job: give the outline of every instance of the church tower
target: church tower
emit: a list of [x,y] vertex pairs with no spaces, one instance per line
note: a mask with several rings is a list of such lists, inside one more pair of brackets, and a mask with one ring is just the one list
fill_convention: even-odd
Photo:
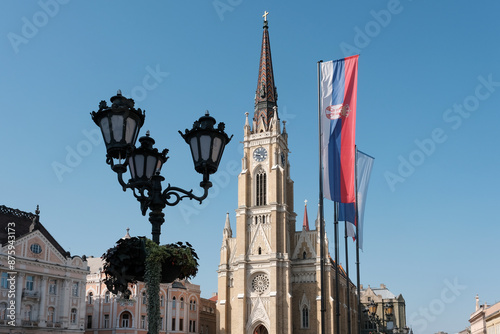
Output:
[[228,215],[223,233],[223,244],[221,250],[221,262],[219,268],[219,307],[220,333],[289,333],[291,329],[291,282],[289,254],[292,248],[293,234],[295,230],[295,214],[293,210],[293,181],[289,178],[290,166],[288,162],[288,147],[285,121],[281,128],[277,103],[278,96],[274,79],[267,19],[264,19],[262,44],[257,85],[255,96],[255,109],[251,122],[247,112],[244,128],[242,170],[238,179],[238,207],[236,211],[236,224],[237,236],[233,238]]
[[[301,231],[295,231],[296,217],[293,206],[294,200],[293,182],[290,177],[288,137],[284,121],[280,123],[277,101],[278,96],[275,84],[266,11],[264,22],[254,113],[251,121],[247,112],[243,132],[243,154],[241,171],[238,177],[238,206],[236,210],[236,234],[234,237],[228,212],[223,229],[218,277],[217,334],[266,334],[319,333],[320,305],[320,244],[319,221],[316,220],[315,229],[310,229],[306,207]],[[334,264],[330,257],[326,257],[325,276],[327,294],[326,309],[327,334],[334,334],[333,299],[333,273]],[[343,285],[339,299],[345,307],[346,286],[350,286],[349,299],[355,300],[353,284],[346,280],[345,271],[340,280]],[[347,314],[343,311],[343,325],[340,333],[346,333]],[[329,240],[324,240],[327,249]],[[352,314],[353,322],[356,315]]]

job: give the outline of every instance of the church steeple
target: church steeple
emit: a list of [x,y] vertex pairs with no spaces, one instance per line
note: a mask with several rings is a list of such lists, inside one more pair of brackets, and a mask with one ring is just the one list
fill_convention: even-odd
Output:
[[276,111],[277,114],[277,91],[275,86],[269,37],[267,16],[268,12],[265,12],[264,17],[263,33],[258,78],[257,87],[255,97],[254,127],[253,132],[269,131],[271,122]]

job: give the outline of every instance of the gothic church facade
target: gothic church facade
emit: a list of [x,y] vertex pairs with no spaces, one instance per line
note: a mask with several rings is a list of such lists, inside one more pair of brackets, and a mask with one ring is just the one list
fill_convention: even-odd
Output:
[[[321,306],[320,277],[320,237],[318,220],[314,230],[310,230],[305,209],[302,231],[295,231],[296,215],[294,211],[294,184],[290,176],[288,137],[284,122],[280,123],[277,102],[278,94],[275,86],[267,20],[265,20],[253,119],[249,121],[247,112],[244,131],[242,169],[238,177],[238,206],[236,210],[236,236],[232,231],[228,213],[225,222],[218,275],[217,333],[224,334],[246,333],[251,334],[320,333]],[[357,333],[357,305],[354,285],[347,279],[342,267],[336,266],[328,255],[325,259],[325,286],[327,299],[325,305],[326,333],[334,334],[336,326],[335,305],[335,268],[339,269],[340,333],[348,333],[347,326],[352,327],[352,333]],[[325,254],[328,254],[328,240],[325,240]],[[349,319],[347,309],[349,303],[351,311]]]

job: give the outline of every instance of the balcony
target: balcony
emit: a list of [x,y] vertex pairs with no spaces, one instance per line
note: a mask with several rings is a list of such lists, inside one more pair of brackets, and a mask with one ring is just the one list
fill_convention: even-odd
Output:
[[22,320],[22,326],[25,327],[38,327],[38,322],[36,321],[26,320]]
[[53,328],[61,328],[61,323],[59,322],[47,322],[46,325],[46,327]]
[[40,297],[40,293],[39,291],[35,291],[31,290],[23,289],[22,298],[33,299],[38,301]]

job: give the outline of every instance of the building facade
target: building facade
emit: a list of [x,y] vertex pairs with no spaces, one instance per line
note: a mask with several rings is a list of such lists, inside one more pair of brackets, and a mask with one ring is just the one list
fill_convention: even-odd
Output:
[[[147,334],[148,330],[147,301],[146,287],[144,282],[138,282],[130,285],[128,295],[115,295],[108,290],[104,282],[105,275],[102,269],[104,264],[102,258],[89,257],[88,261],[90,272],[87,277],[86,292],[85,334],[113,334],[117,333],[142,334]],[[191,283],[187,280],[160,284],[160,308],[161,320],[160,333],[164,334],[173,333],[215,333],[215,302],[200,297],[200,286]]]
[[80,333],[84,330],[85,308],[85,284],[87,272],[87,263],[84,257],[72,256],[59,244],[39,221],[39,212],[38,207],[35,214],[0,206],[0,241],[1,245],[0,262],[0,333]]
[[[400,294],[397,296],[390,291],[384,284],[380,284],[380,288],[373,288],[369,286],[365,289],[360,285],[360,300],[362,305],[362,309],[368,308],[369,304],[373,302],[377,305],[376,317],[380,321],[379,326],[383,326],[380,328],[386,328],[391,330],[396,328],[403,330],[406,334],[410,331],[407,326],[406,321],[406,307],[404,297]],[[370,333],[377,329],[375,324],[368,317],[367,311],[362,313],[361,333]],[[391,304],[393,308],[393,315],[390,317],[386,317],[384,305]]]
[[[242,168],[238,178],[238,206],[236,210],[236,236],[233,236],[229,215],[227,215],[224,229],[218,277],[217,330],[220,334],[239,333],[320,333],[321,304],[320,281],[320,237],[318,220],[314,230],[309,229],[306,210],[302,231],[295,231],[296,215],[294,211],[294,191],[290,171],[288,136],[284,122],[280,122],[277,105],[278,93],[275,85],[267,20],[264,25],[257,87],[255,97],[255,111],[251,122],[247,112],[243,133],[243,151]],[[357,328],[357,309],[355,287],[347,278],[341,267],[336,265],[325,255],[325,288],[326,292],[325,311],[327,333],[333,333],[336,326],[335,307],[335,270],[339,270],[340,333],[347,333],[347,325],[352,327],[355,334]],[[328,254],[328,240],[325,240],[325,254]]]
[[496,334],[500,333],[500,302],[494,304],[490,306],[486,304],[480,305],[478,296],[476,296],[476,305],[474,313],[472,313],[469,319],[470,325],[470,334]]

